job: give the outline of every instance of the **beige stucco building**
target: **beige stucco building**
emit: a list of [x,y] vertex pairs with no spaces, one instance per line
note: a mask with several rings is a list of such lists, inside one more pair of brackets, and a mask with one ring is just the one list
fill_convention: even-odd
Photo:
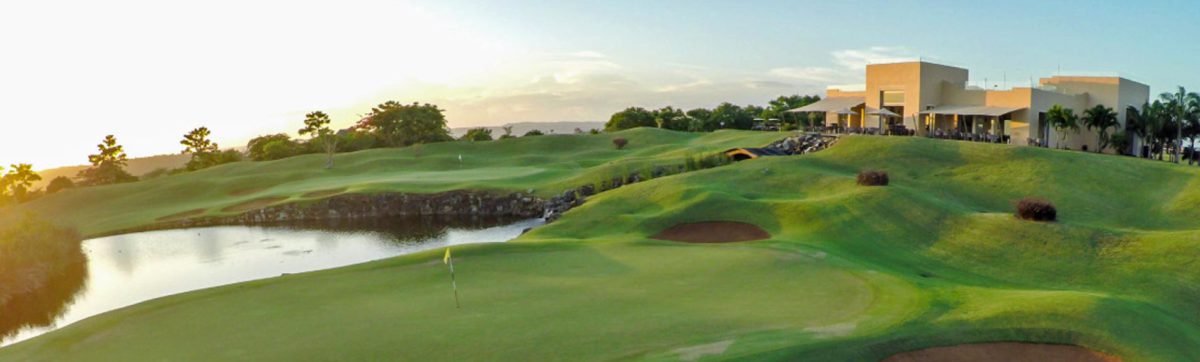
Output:
[[1017,87],[1001,90],[989,90],[968,86],[968,70],[926,62],[904,62],[867,65],[865,90],[851,91],[830,88],[822,101],[797,109],[792,112],[824,112],[827,126],[835,126],[843,130],[857,130],[873,132],[877,129],[906,131],[920,135],[944,134],[954,132],[988,136],[1014,144],[1080,149],[1086,145],[1094,150],[1098,143],[1098,134],[1082,126],[1078,133],[1068,131],[1064,142],[1059,145],[1059,135],[1045,121],[1047,111],[1056,104],[1072,109],[1078,115],[1097,104],[1112,108],[1117,113],[1120,129],[1124,128],[1127,107],[1141,107],[1149,100],[1149,86],[1120,77],[1058,76],[1039,79],[1037,87]]

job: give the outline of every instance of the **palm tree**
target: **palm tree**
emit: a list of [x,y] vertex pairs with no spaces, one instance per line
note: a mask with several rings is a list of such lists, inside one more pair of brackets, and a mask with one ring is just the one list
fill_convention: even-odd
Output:
[[1081,119],[1086,128],[1090,131],[1094,128],[1098,129],[1099,139],[1099,144],[1098,153],[1102,153],[1109,143],[1108,129],[1119,126],[1117,115],[1111,108],[1101,105],[1097,105],[1089,109],[1085,110]]
[[1184,127],[1184,123],[1189,117],[1189,113],[1196,113],[1195,107],[1197,103],[1192,100],[1200,98],[1200,96],[1193,92],[1188,92],[1180,85],[1175,93],[1163,93],[1159,96],[1167,105],[1173,126],[1176,134],[1174,138],[1175,144],[1175,153],[1172,162],[1179,163],[1181,158],[1182,144],[1182,132]]
[[[1154,102],[1145,104],[1141,112],[1140,123],[1140,130],[1145,140],[1151,147],[1150,155],[1156,155],[1161,160],[1161,153],[1163,149],[1159,143],[1163,140],[1162,135],[1165,125],[1166,106],[1161,101],[1155,100]],[[1158,152],[1154,152],[1154,148],[1158,148]]]
[[1047,121],[1055,129],[1059,136],[1058,148],[1062,148],[1062,144],[1065,142],[1066,134],[1066,130],[1072,130],[1078,132],[1079,128],[1078,117],[1072,109],[1063,107],[1055,103],[1047,112]]
[[1196,160],[1198,153],[1196,149],[1196,138],[1200,136],[1200,97],[1190,97],[1189,102],[1189,108],[1191,111],[1186,119],[1186,122],[1182,130],[1184,136],[1188,137],[1191,142],[1191,147],[1192,153],[1189,158],[1189,165],[1196,161],[1199,166],[1200,164],[1200,160]]
[[1130,151],[1134,156],[1139,158],[1143,157],[1140,146],[1132,140],[1141,139],[1142,143],[1146,143],[1147,131],[1147,122],[1145,112],[1151,107],[1147,101],[1141,108],[1129,105],[1126,109],[1126,116],[1125,133],[1130,139]]

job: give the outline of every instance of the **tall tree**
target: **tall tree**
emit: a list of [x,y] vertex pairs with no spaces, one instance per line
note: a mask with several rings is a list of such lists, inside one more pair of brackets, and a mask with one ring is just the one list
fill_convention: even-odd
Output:
[[639,107],[630,107],[612,115],[605,126],[605,131],[611,132],[640,127],[654,127],[656,126],[654,113],[643,108]]
[[1085,110],[1081,120],[1088,130],[1096,129],[1099,136],[1099,146],[1096,152],[1101,153],[1108,147],[1110,140],[1108,130],[1119,126],[1117,115],[1112,109],[1103,105],[1097,105],[1093,107]]
[[710,129],[722,129],[727,128],[748,130],[754,127],[754,115],[745,108],[727,102],[721,104],[713,110],[711,115],[708,121]]
[[1125,134],[1129,140],[1130,151],[1132,155],[1139,158],[1143,157],[1142,153],[1140,149],[1132,148],[1137,145],[1134,139],[1141,139],[1145,144],[1147,140],[1146,134],[1147,124],[1144,113],[1150,107],[1148,102],[1140,108],[1131,105],[1126,108],[1126,115]]
[[209,137],[211,134],[210,130],[205,127],[200,127],[189,131],[179,143],[186,148],[181,152],[194,155],[211,153],[216,151],[220,148],[217,143],[211,141]]
[[1189,165],[1195,162],[1200,166],[1200,159],[1196,159],[1200,157],[1200,153],[1196,148],[1196,138],[1200,136],[1200,97],[1192,97],[1189,101],[1190,105],[1189,108],[1193,110],[1189,115],[1183,128],[1183,136],[1190,139],[1192,153],[1189,157]]
[[1055,103],[1047,112],[1047,120],[1051,126],[1055,129],[1059,136],[1059,141],[1057,146],[1061,149],[1067,135],[1066,130],[1079,131],[1078,117],[1072,109],[1063,107]]
[[795,121],[800,129],[804,127],[810,122],[802,114],[794,113],[787,113],[786,111],[808,105],[816,102],[822,99],[818,96],[812,95],[792,95],[788,96],[780,96],[775,99],[768,102],[769,106],[767,110],[763,115],[764,120],[773,117],[777,117],[783,122],[790,122]]
[[8,190],[0,190],[5,191],[12,197],[19,202],[24,201],[29,190],[33,183],[42,179],[40,175],[33,171],[31,164],[15,164],[10,166],[10,170],[2,176],[4,182],[0,182]]
[[392,101],[388,101],[372,109],[371,113],[357,124],[356,128],[373,133],[386,145],[394,147],[407,146],[417,143],[428,143],[443,142],[452,140],[443,111],[434,105],[414,103],[407,105]]
[[99,153],[87,156],[92,167],[81,171],[78,175],[82,180],[81,184],[91,186],[136,181],[137,178],[125,171],[127,160],[126,154],[113,135],[107,135],[103,141],[97,145]]
[[339,140],[335,133],[329,126],[331,120],[328,115],[321,111],[316,111],[306,114],[304,122],[305,127],[297,131],[301,135],[308,135],[310,138],[309,142],[316,142],[320,144],[327,154],[327,158],[325,168],[329,169],[333,167],[333,159],[336,152]]
[[1157,99],[1146,107],[1144,114],[1146,124],[1145,127],[1151,146],[1151,153],[1161,161],[1166,148],[1165,145],[1169,138],[1164,136],[1170,130],[1168,126],[1170,114],[1167,105]]
[[190,154],[191,158],[186,167],[189,170],[196,170],[205,168],[214,165],[215,161],[214,155],[219,151],[219,145],[208,138],[211,134],[210,130],[205,127],[199,127],[185,134],[180,142],[185,148],[181,153]]
[[668,106],[653,111],[654,120],[658,127],[659,128],[682,131],[686,131],[688,127],[687,115],[680,109]]
[[688,123],[687,130],[691,132],[695,132],[712,131],[708,127],[710,118],[712,117],[712,111],[705,108],[697,108],[688,111],[685,113],[688,118]]
[[1181,159],[1182,143],[1183,137],[1182,133],[1190,113],[1191,114],[1197,113],[1195,99],[1200,98],[1200,96],[1193,92],[1188,92],[1183,86],[1179,86],[1175,93],[1162,93],[1160,97],[1166,105],[1169,113],[1171,122],[1170,125],[1174,128],[1175,134],[1173,138],[1175,151],[1171,162],[1179,163]]

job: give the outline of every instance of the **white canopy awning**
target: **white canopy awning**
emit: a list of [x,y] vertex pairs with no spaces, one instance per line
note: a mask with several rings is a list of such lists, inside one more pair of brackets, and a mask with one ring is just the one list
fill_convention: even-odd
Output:
[[802,107],[786,111],[788,113],[811,112],[836,112],[845,109],[849,109],[863,105],[865,102],[863,97],[833,97],[831,98],[826,98],[812,104]]
[[1025,109],[1025,107],[1006,107],[984,106],[945,105],[920,112],[922,114],[954,114],[961,115],[984,116],[998,117],[1019,110]]
[[876,115],[890,117],[900,117],[900,115],[896,113],[884,108],[872,110],[867,112],[867,114],[872,115]]

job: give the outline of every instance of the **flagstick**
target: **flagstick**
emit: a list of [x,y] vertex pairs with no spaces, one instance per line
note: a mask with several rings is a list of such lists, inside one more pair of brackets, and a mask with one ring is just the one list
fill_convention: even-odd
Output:
[[449,260],[450,273],[452,280],[452,288],[453,288],[456,305],[456,310],[461,308],[459,301],[459,297],[457,291],[455,276],[452,256]]

